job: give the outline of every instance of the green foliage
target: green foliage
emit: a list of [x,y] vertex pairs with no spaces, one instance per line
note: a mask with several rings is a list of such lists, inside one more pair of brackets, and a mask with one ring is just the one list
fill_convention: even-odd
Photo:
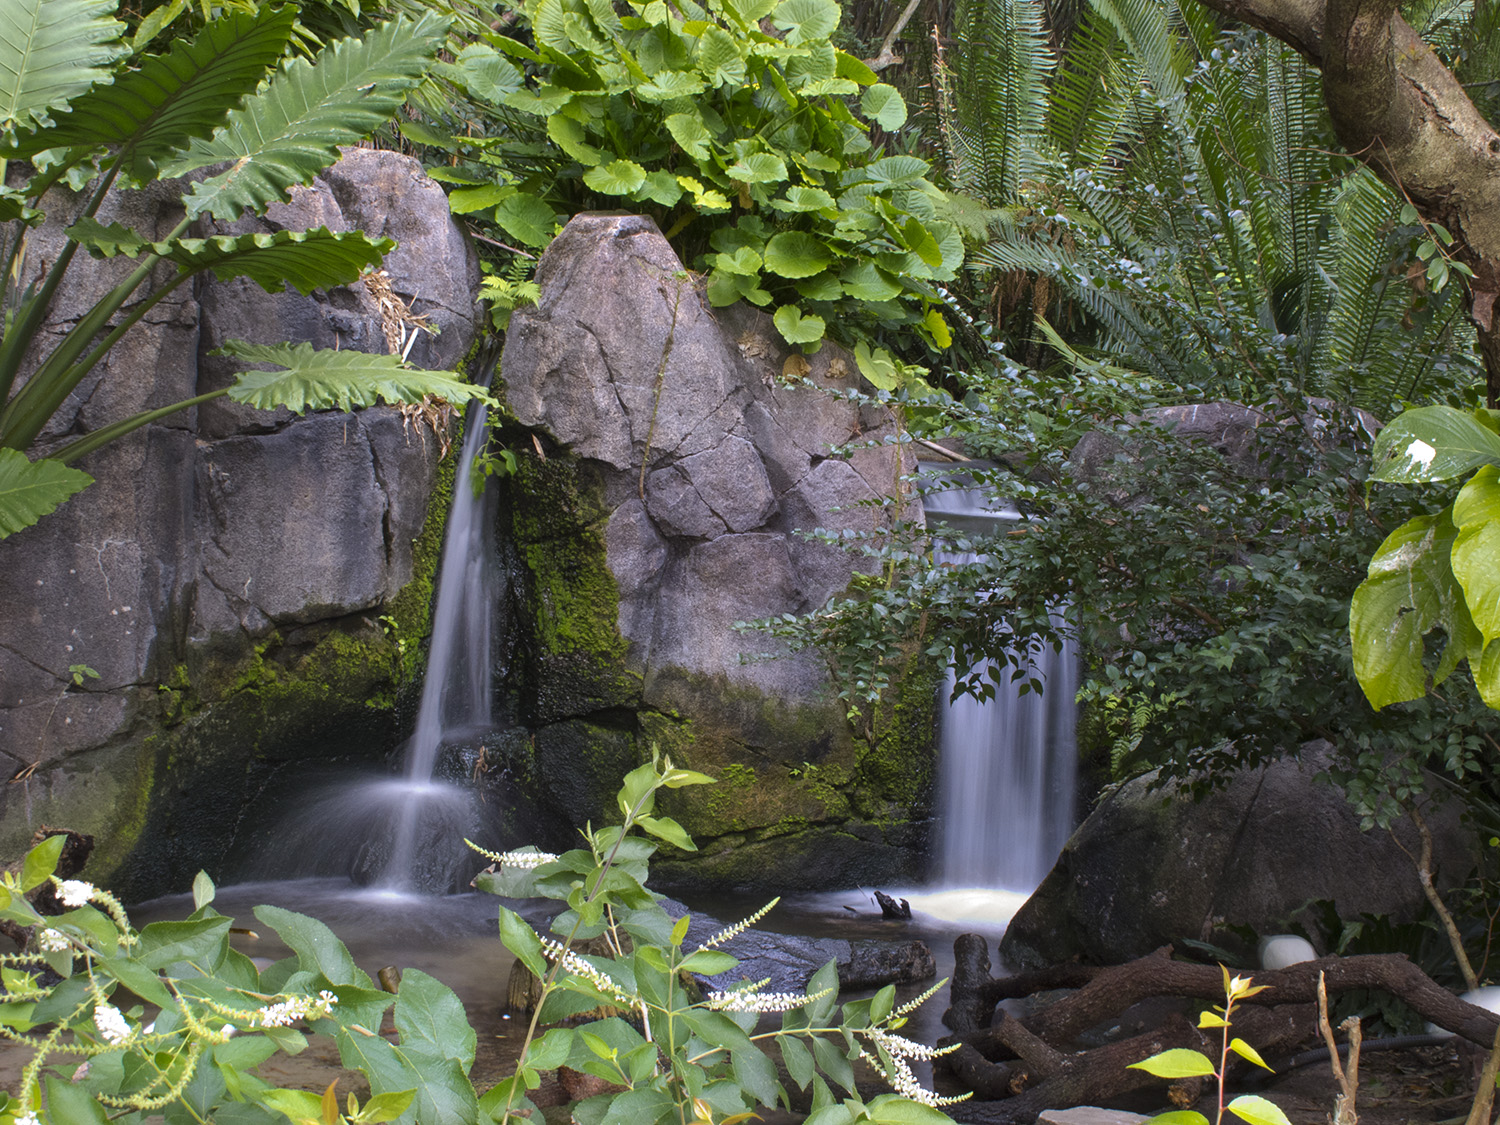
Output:
[[1377,708],[1422,697],[1440,685],[1465,660],[1482,699],[1490,708],[1500,708],[1500,646],[1492,643],[1500,634],[1496,578],[1500,570],[1500,412],[1478,409],[1470,413],[1435,405],[1406,411],[1381,432],[1372,453],[1375,480],[1396,483],[1441,482],[1472,472],[1452,503],[1436,514],[1417,516],[1394,530],[1371,556],[1367,578],[1354,594],[1349,627],[1356,672],[1371,705]]
[[[510,1122],[538,1115],[524,1093],[537,1086],[540,1071],[564,1065],[626,1088],[584,1100],[573,1108],[573,1119],[591,1125],[648,1125],[670,1121],[737,1122],[754,1118],[756,1108],[788,1103],[768,1049],[774,1044],[793,1083],[812,1092],[812,1120],[831,1125],[937,1125],[950,1119],[935,1107],[948,1102],[919,1087],[907,1061],[934,1053],[895,1034],[909,1012],[938,989],[898,1008],[890,986],[868,1000],[837,1005],[837,975],[832,961],[811,979],[804,994],[768,994],[752,983],[700,997],[686,985],[689,973],[712,977],[733,970],[740,962],[721,948],[775,905],[687,950],[688,918],[672,919],[645,887],[648,860],[658,845],[632,831],[690,850],[694,844],[673,820],[653,815],[660,791],[712,782],[710,777],[680,769],[653,751],[653,760],[628,773],[617,799],[622,825],[584,832],[587,846],[558,856],[527,849],[488,856],[495,864],[475,882],[480,889],[510,898],[542,897],[567,904],[551,925],[556,938],[538,935],[520,916],[503,906],[500,911],[501,940],[543,983],[516,1073],[486,1094],[480,1105],[497,1122]],[[899,1093],[863,1101],[855,1094],[853,1062],[863,1056],[880,1069]],[[557,1027],[539,1036],[541,1023],[602,1007],[621,1012],[576,1028]],[[604,956],[574,953],[575,941],[601,937],[609,950]],[[780,1014],[779,1030],[760,1030],[764,1016]]]
[[[1265,1070],[1271,1070],[1253,1047],[1238,1037],[1231,1038],[1232,1011],[1236,1001],[1250,997],[1263,990],[1264,986],[1253,986],[1249,977],[1233,976],[1221,966],[1224,979],[1226,1003],[1200,1015],[1198,1028],[1220,1030],[1222,1043],[1218,1066],[1199,1051],[1181,1048],[1170,1049],[1128,1066],[1162,1078],[1212,1077],[1217,1080],[1219,1109],[1214,1125],[1219,1125],[1226,1110],[1250,1125],[1291,1125],[1281,1109],[1267,1099],[1256,1095],[1240,1095],[1225,1103],[1228,1057],[1231,1052]],[[1152,1117],[1148,1125],[1209,1125],[1208,1119],[1196,1111],[1180,1110]]]
[[[293,957],[261,970],[229,944],[231,920],[213,911],[214,884],[201,872],[194,884],[195,909],[188,919],[133,929],[119,901],[91,884],[53,877],[65,837],[57,834],[31,850],[19,875],[6,874],[0,887],[0,918],[32,931],[24,950],[0,957],[0,1021],[9,1040],[32,1049],[15,1097],[0,1094],[0,1110],[23,1120],[61,1125],[108,1120],[140,1121],[159,1113],[168,1121],[221,1119],[257,1125],[400,1122],[473,1124],[477,1102],[462,1068],[472,1057],[474,1038],[457,998],[444,986],[420,972],[408,973],[395,997],[374,987],[323,923],[291,912],[262,907],[256,916],[293,950]],[[346,1064],[365,1068],[375,1095],[362,1107],[351,1097],[342,1116],[331,1085],[323,1096],[275,1087],[257,1073],[258,1066],[279,1051],[296,1054],[308,1045],[300,1026],[335,1037]],[[56,916],[40,916],[23,894],[50,881],[66,912]],[[373,1031],[392,1007],[399,1039],[393,1045]],[[149,1022],[137,998],[161,1009]]]
[[[986,35],[1001,37],[998,51],[966,53],[954,69],[954,104],[946,118],[950,174],[1001,210],[996,236],[970,260],[1005,277],[1032,277],[1030,293],[1018,306],[1063,326],[1075,351],[1135,373],[1164,401],[1258,401],[1275,385],[1384,413],[1402,399],[1454,393],[1472,384],[1479,370],[1457,288],[1441,284],[1456,266],[1441,249],[1448,232],[1420,224],[1373,174],[1335,150],[1316,71],[1287,47],[1255,31],[1229,29],[1192,0],[1134,3],[1092,0],[1055,67],[1037,32],[1041,0],[992,0],[973,5]],[[1056,343],[1028,319],[1016,327],[1035,366]],[[1001,95],[1016,82],[1047,93],[1045,125],[1019,94]],[[1013,138],[1002,154],[989,151],[989,137]],[[989,67],[989,57],[1016,59],[1010,70]]]
[[584,0],[532,0],[523,8],[536,45],[502,37],[466,47],[440,73],[467,93],[488,136],[444,136],[408,129],[410,136],[442,145],[463,159],[435,173],[459,186],[452,195],[455,210],[487,219],[524,246],[545,247],[557,221],[583,209],[628,207],[653,214],[690,264],[708,274],[709,299],[718,307],[744,300],[777,311],[777,327],[788,341],[813,351],[833,324],[847,337],[900,327],[940,347],[940,334],[927,320],[936,282],[954,278],[964,251],[946,196],[928,180],[929,165],[910,155],[886,155],[866,136],[872,124],[892,130],[904,123],[907,108],[898,92],[829,40],[841,17],[835,0],[754,0],[675,8],[650,0],[632,0],[627,14]]
[[[230,10],[159,55],[133,54],[109,3],[51,3],[42,12],[32,0],[0,0],[0,85],[0,160],[32,160],[30,179],[0,191],[0,219],[9,225],[0,238],[0,299],[5,319],[0,345],[0,538],[30,526],[92,481],[68,463],[151,421],[225,393],[263,407],[324,408],[439,394],[458,403],[480,392],[442,373],[403,370],[398,360],[298,348],[256,349],[230,342],[227,353],[282,365],[281,373],[250,372],[229,388],[128,417],[33,457],[45,426],[113,345],[165,297],[200,273],[247,278],[273,293],[291,285],[303,292],[354,281],[393,246],[386,240],[324,230],[184,238],[192,218],[205,213],[230,219],[279,199],[337,157],[337,145],[355,142],[386,120],[428,69],[447,24],[431,14],[389,21],[360,39],[335,41],[311,60],[294,59],[268,75],[285,51],[294,31],[293,9]],[[229,160],[228,170],[194,183],[184,201],[188,215],[166,239],[152,239],[115,222],[105,226],[95,216],[117,178],[138,185]],[[55,296],[80,247],[100,258],[123,256],[140,264],[59,337],[41,331]],[[44,219],[40,201],[58,183],[90,188],[59,252],[26,287],[28,231]],[[177,267],[153,289],[148,281],[163,263]],[[23,380],[22,365],[39,349],[43,357]]]

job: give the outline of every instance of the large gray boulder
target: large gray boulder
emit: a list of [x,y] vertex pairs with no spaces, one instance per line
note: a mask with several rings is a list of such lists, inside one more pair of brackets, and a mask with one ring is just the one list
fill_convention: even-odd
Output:
[[[167,417],[82,460],[98,482],[34,527],[0,542],[0,781],[0,846],[0,855],[13,857],[40,824],[67,824],[101,841],[91,874],[134,896],[181,888],[199,866],[214,867],[280,776],[305,755],[379,754],[391,741],[391,707],[368,707],[371,697],[391,697],[397,646],[377,624],[420,568],[412,547],[422,529],[437,468],[438,443],[388,408],[296,418],[219,401]],[[229,338],[386,351],[390,312],[364,284],[306,296],[205,277],[161,303],[121,341],[50,422],[43,444],[226,385],[230,368],[211,352]],[[468,351],[477,330],[477,261],[449,214],[443,192],[410,157],[355,149],[311,186],[232,229],[364,229],[404,240],[386,264],[388,289],[442,332],[418,337],[410,359],[425,366],[449,367]],[[112,193],[99,216],[163,238],[182,217],[176,184],[154,184],[146,191]],[[61,290],[48,327],[66,328],[135,264],[126,260],[92,261],[80,255]],[[50,221],[33,233],[28,261],[54,260],[75,201],[59,190],[46,198]],[[426,597],[412,597],[404,625],[420,629]]]
[[[634,738],[636,756],[654,742],[685,764],[726,778],[723,786],[675,791],[667,803],[705,848],[692,865],[669,859],[657,869],[675,882],[780,888],[878,881],[921,875],[935,695],[929,669],[911,667],[904,723],[896,721],[894,700],[876,717],[876,749],[853,735],[821,657],[737,628],[738,623],[817,609],[874,560],[806,537],[817,528],[861,534],[888,528],[894,518],[920,519],[920,503],[903,479],[914,467],[891,413],[835,396],[859,378],[852,357],[831,343],[807,358],[809,386],[782,378],[791,353],[766,314],[746,305],[714,310],[652,220],[597,213],[574,218],[543,256],[537,271],[539,305],[513,314],[501,366],[507,407],[531,435],[511,444],[521,461],[511,489],[518,560],[528,576],[521,640],[536,682],[521,702],[523,720],[536,729],[567,723],[572,746],[592,728],[595,747],[572,754],[568,768],[588,781],[538,771],[538,800],[567,791],[556,812],[575,823],[611,806],[622,731]],[[850,444],[867,446],[847,456],[834,451]],[[897,768],[879,773],[878,755]]]
[[[1327,742],[1304,745],[1300,755],[1240,773],[1196,802],[1180,785],[1151,789],[1154,774],[1135,779],[1108,792],[1068,842],[1052,871],[1012,920],[999,949],[1012,964],[1031,967],[1078,959],[1097,964],[1120,964],[1181,938],[1235,944],[1227,926],[1248,926],[1263,935],[1283,931],[1299,912],[1310,902],[1330,899],[1343,919],[1369,913],[1407,922],[1425,908],[1413,863],[1401,846],[1417,852],[1416,832],[1409,823],[1398,824],[1401,845],[1379,829],[1365,832],[1342,791],[1319,776],[1330,767],[1333,749]],[[1447,884],[1464,881],[1475,863],[1458,824],[1459,808],[1452,802],[1428,816],[1437,843],[1435,864]]]

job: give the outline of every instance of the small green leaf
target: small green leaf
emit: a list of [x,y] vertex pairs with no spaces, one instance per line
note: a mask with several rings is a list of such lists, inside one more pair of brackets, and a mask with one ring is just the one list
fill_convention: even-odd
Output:
[[1230,1049],[1255,1065],[1269,1071],[1272,1070],[1264,1061],[1257,1051],[1242,1039],[1236,1037],[1231,1040]]
[[695,72],[671,70],[659,71],[650,81],[635,87],[635,93],[641,100],[652,103],[672,102],[685,98],[693,98],[703,93],[705,86],[704,78]]
[[716,949],[703,949],[695,952],[685,959],[679,967],[681,971],[690,972],[707,977],[712,977],[735,968],[739,963],[738,959],[727,953]]
[[659,818],[641,814],[636,822],[647,833],[686,851],[696,851],[697,847],[688,833],[673,819],[664,817]]
[[564,114],[556,113],[547,118],[547,135],[568,156],[586,167],[593,167],[603,162],[605,156],[604,152],[586,141],[586,130],[582,123]]
[[[708,145],[713,138],[700,114],[693,112],[680,112],[669,115],[664,121],[669,133],[686,154],[696,160],[708,159],[709,153]],[[698,193],[703,190],[700,183],[697,188]],[[690,187],[685,182],[683,187]]]
[[815,343],[823,338],[826,330],[826,323],[823,318],[816,315],[804,315],[798,307],[793,305],[784,305],[777,309],[773,318],[776,327],[784,339],[793,344],[808,344]]
[[826,40],[837,27],[841,16],[839,5],[833,0],[785,0],[773,14],[773,24],[780,30],[787,32],[787,42],[794,46],[819,40]]
[[1143,1070],[1157,1077],[1172,1079],[1215,1075],[1215,1070],[1210,1060],[1200,1052],[1182,1048],[1174,1048],[1152,1056],[1140,1062],[1129,1064],[1129,1068]]
[[44,458],[34,462],[15,449],[0,449],[0,540],[34,524],[69,498],[93,483],[93,477],[60,462]]
[[29,892],[47,881],[55,871],[67,839],[66,835],[58,834],[49,836],[27,852],[23,862],[21,877],[21,891]]
[[192,886],[192,892],[195,910],[200,910],[212,903],[216,895],[216,888],[213,881],[206,871],[200,870],[194,878]]
[[536,976],[541,979],[548,972],[540,941],[530,926],[514,912],[503,906],[499,908],[499,927],[502,943]]
[[357,1119],[360,1125],[377,1125],[381,1123],[394,1121],[405,1113],[414,1099],[416,1090],[407,1090],[381,1093],[372,1097],[361,1110]]
[[545,248],[552,240],[556,223],[556,215],[552,207],[537,196],[518,191],[501,201],[495,210],[495,220],[510,236],[530,247]]
[[685,914],[674,924],[671,933],[671,945],[675,948],[680,948],[687,934],[691,919],[691,915]]
[[726,173],[731,179],[747,183],[783,183],[787,177],[787,167],[782,158],[773,154],[761,152],[749,154],[726,169]]
[[706,78],[710,86],[727,85],[738,88],[745,84],[747,76],[746,64],[740,46],[732,36],[721,27],[715,25],[709,27],[699,40],[697,64],[698,69]]
[[1282,1110],[1267,1099],[1254,1095],[1243,1095],[1236,1098],[1227,1105],[1227,1109],[1251,1125],[1292,1125]]
[[1149,1119],[1144,1125],[1210,1125],[1209,1121],[1203,1114],[1189,1110],[1178,1110],[1155,1116]]

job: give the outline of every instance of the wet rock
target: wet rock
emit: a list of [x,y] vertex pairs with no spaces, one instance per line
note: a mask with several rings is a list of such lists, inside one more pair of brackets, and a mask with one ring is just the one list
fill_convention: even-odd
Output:
[[[413,575],[412,543],[423,526],[437,462],[437,443],[407,427],[391,408],[306,417],[251,412],[220,403],[169,416],[91,454],[79,464],[98,481],[39,524],[0,543],[0,776],[25,776],[0,788],[0,854],[14,855],[41,821],[74,824],[100,838],[90,875],[138,897],[184,888],[199,868],[219,863],[288,758],[381,754],[392,743],[391,688],[397,649],[376,622]],[[210,351],[229,338],[387,351],[380,310],[363,285],[305,296],[205,278],[176,292],[129,332],[55,416],[42,443],[224,386],[230,369]],[[365,229],[406,240],[387,264],[393,289],[445,332],[413,346],[412,361],[441,368],[468,351],[479,321],[473,299],[478,263],[448,213],[443,192],[406,156],[358,149],[313,185],[234,229]],[[160,239],[181,219],[180,190],[158,183],[143,192],[112,192],[99,215]],[[73,322],[135,263],[76,258],[50,317],[54,329]],[[46,201],[54,219],[31,234],[29,261],[55,260],[69,203],[57,192]],[[99,674],[74,682],[73,665],[87,665]]]
[[[651,219],[616,214],[577,215],[544,254],[537,271],[541,300],[513,316],[501,364],[507,403],[518,421],[545,440],[546,466],[525,453],[510,487],[528,594],[521,642],[536,689],[522,688],[528,720],[544,727],[609,716],[611,726],[635,727],[639,754],[653,743],[684,764],[732,782],[709,794],[677,789],[661,802],[699,842],[699,853],[663,857],[653,870],[669,886],[774,888],[902,882],[924,872],[935,707],[890,736],[891,709],[879,717],[876,754],[857,745],[821,657],[742,628],[742,623],[815,610],[876,562],[856,552],[807,539],[816,528],[866,533],[921,514],[900,478],[914,468],[891,415],[830,394],[858,381],[853,357],[829,342],[807,360],[809,386],[786,383],[780,373],[793,353],[764,312],[742,305],[714,310]],[[579,784],[541,765],[538,801]],[[576,772],[614,757],[590,752],[557,766]],[[588,789],[613,791],[618,777],[589,773]],[[876,778],[876,757],[902,765]],[[871,445],[849,456],[835,450],[852,442]],[[912,694],[933,697],[937,686],[925,680]],[[910,675],[925,678],[932,670],[913,660]],[[555,804],[560,816],[581,820],[578,810]]]
[[[1069,840],[1054,868],[1009,924],[1000,947],[1004,958],[1027,968],[1077,959],[1100,964],[1120,964],[1180,938],[1235,943],[1224,927],[1237,924],[1264,933],[1282,930],[1309,901],[1332,899],[1342,917],[1384,913],[1401,922],[1418,916],[1425,903],[1411,860],[1384,831],[1360,832],[1359,819],[1338,787],[1313,780],[1331,763],[1331,745],[1318,741],[1303,746],[1300,756],[1236,775],[1227,785],[1195,801],[1175,788],[1150,790],[1150,776],[1129,781],[1107,795]],[[1443,886],[1463,881],[1475,863],[1464,842],[1472,836],[1459,830],[1456,801],[1427,817],[1439,845],[1435,859]],[[1416,852],[1415,831],[1398,823],[1405,846]]]

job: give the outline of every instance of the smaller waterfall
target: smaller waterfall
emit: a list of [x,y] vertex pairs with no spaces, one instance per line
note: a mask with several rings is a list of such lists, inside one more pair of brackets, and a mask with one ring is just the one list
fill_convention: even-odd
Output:
[[[1070,641],[1058,652],[1046,647],[1031,666],[1044,683],[1044,692],[1020,694],[1021,681],[1012,682],[1008,665],[1000,669],[995,698],[984,702],[964,695],[948,704],[942,715],[939,744],[939,821],[937,880],[942,886],[994,888],[1030,894],[1050,869],[1073,827],[1076,756],[1075,732],[1078,661]],[[968,533],[995,531],[997,525],[1020,518],[1014,507],[992,507],[981,488],[930,491],[924,498],[928,519]],[[976,555],[953,552],[939,557],[954,564],[974,561]],[[944,701],[951,696],[956,673],[949,671]]]
[[401,774],[353,780],[337,768],[309,773],[242,874],[252,878],[292,879],[319,876],[348,876],[354,883],[388,892],[445,892],[462,889],[475,869],[474,857],[463,844],[464,837],[494,844],[493,824],[500,810],[482,806],[478,786],[485,769],[485,744],[496,750],[492,711],[492,676],[498,638],[493,623],[506,585],[493,537],[497,499],[492,486],[475,493],[470,471],[487,438],[485,407],[478,403],[470,407],[437,578],[428,661],[414,731],[403,747]]
[[461,846],[462,824],[473,817],[471,793],[434,779],[439,752],[445,745],[481,737],[492,727],[494,640],[493,635],[494,603],[503,578],[492,542],[494,489],[471,486],[471,469],[488,436],[486,405],[477,402],[471,407],[457,470],[439,570],[428,662],[414,731],[405,747],[405,777],[393,785],[397,808],[389,853],[376,883],[395,889],[409,889],[418,882],[419,854],[433,838]]

